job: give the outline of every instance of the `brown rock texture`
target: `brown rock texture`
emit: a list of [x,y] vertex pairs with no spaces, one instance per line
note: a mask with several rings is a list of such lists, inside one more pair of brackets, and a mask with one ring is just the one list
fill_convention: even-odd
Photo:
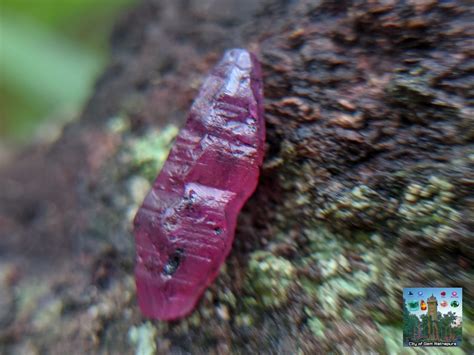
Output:
[[[56,142],[31,146],[0,167],[0,326],[0,353],[132,353],[142,351],[177,354],[188,353],[401,353],[402,288],[406,286],[459,286],[465,288],[463,352],[473,352],[473,204],[474,120],[473,13],[468,1],[432,1],[178,0],[142,1],[119,21],[111,37],[111,58],[79,120],[66,126]],[[263,66],[267,135],[266,156],[259,186],[239,218],[234,246],[224,268],[191,317],[174,323],[148,322],[141,317],[136,302],[133,275],[134,256],[131,219],[162,162],[206,73],[227,48],[244,47],[256,53]]]

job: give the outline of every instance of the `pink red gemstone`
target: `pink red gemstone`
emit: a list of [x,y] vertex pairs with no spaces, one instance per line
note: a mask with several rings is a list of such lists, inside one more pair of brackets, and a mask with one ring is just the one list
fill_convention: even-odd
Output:
[[238,214],[245,202],[255,190],[263,158],[265,134],[261,69],[257,59],[245,49],[234,49],[228,51],[206,79],[190,111],[186,124],[181,130],[163,167],[135,217],[134,228],[137,256],[135,274],[139,307],[146,317],[167,320],[177,319],[190,313],[209,284],[214,280],[232,245]]

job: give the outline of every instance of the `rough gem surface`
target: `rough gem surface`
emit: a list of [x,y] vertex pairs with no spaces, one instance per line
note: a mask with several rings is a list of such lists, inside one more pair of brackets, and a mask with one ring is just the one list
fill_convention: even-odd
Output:
[[238,214],[245,202],[255,190],[263,158],[265,134],[261,69],[257,59],[245,49],[233,49],[228,51],[206,79],[190,110],[186,124],[181,130],[163,167],[135,217],[134,224],[137,257],[135,272],[138,300],[141,311],[146,317],[164,320],[171,320],[183,317],[192,311],[205,289],[216,277],[231,248]]

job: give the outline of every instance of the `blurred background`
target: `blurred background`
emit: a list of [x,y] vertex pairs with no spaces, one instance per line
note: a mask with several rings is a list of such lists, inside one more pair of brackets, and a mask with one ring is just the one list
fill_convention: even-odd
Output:
[[0,140],[18,143],[25,142],[47,121],[71,119],[76,116],[83,102],[87,97],[97,76],[107,61],[108,37],[113,23],[123,10],[133,4],[134,0],[0,0]]
[[[335,354],[414,354],[403,346],[404,333],[430,338],[426,319],[410,314],[410,304],[403,308],[403,287],[463,287],[462,348],[420,351],[435,354],[474,354],[473,209],[474,116],[471,105],[474,82],[472,62],[473,15],[468,1],[193,0],[0,0],[0,354],[226,354],[230,353]],[[201,83],[225,50],[232,46],[243,46],[255,52],[262,63],[265,83],[266,155],[257,190],[240,213],[233,247],[225,265],[190,317],[170,324],[145,319],[138,308],[134,275],[135,251],[132,220],[162,166]],[[461,326],[461,320],[450,316],[438,324],[447,326],[449,320]],[[71,120],[75,121],[61,132],[63,125]],[[447,337],[460,335],[455,328]],[[100,74],[100,85],[93,87]]]

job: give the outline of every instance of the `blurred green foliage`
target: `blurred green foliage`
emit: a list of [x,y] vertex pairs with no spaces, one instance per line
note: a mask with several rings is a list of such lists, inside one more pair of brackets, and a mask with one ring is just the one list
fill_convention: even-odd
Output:
[[0,0],[0,137],[25,140],[34,132],[40,122],[46,119],[64,118],[78,113],[82,104],[90,93],[94,81],[105,64],[108,48],[108,37],[112,26],[120,12],[134,0]]

